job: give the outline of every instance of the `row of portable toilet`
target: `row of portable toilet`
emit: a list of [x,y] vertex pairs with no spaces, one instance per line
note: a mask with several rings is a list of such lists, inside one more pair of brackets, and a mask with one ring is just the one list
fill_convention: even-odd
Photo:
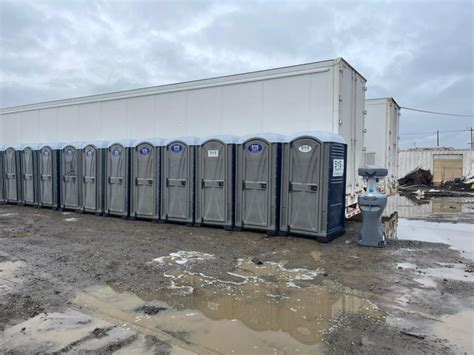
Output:
[[0,199],[5,202],[159,221],[164,222],[179,222],[191,225],[221,226],[230,230],[263,230],[270,234],[283,234],[290,233],[314,236],[325,242],[344,233],[346,162],[346,144],[340,136],[324,132],[307,132],[287,137],[273,134],[263,134],[245,137],[219,136],[203,139],[191,137],[170,140],[152,139],[137,141],[98,142],[10,146],[0,148],[0,177]]

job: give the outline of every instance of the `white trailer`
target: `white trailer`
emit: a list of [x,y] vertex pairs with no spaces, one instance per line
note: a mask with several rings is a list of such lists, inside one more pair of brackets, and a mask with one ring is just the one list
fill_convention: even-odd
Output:
[[341,58],[331,60],[195,81],[40,103],[0,109],[0,144],[19,144],[56,141],[120,140],[125,138],[140,139],[150,137],[170,138],[191,135],[200,137],[222,134],[243,135],[267,132],[290,134],[301,131],[318,130],[341,134],[348,144],[347,185],[347,206],[354,205],[363,186],[356,172],[364,159],[364,115],[366,79]]
[[366,153],[365,156],[365,163],[384,167],[388,169],[388,175],[384,181],[383,188],[387,194],[393,194],[397,191],[398,185],[398,171],[399,135],[400,107],[392,97],[387,98],[367,99],[366,103],[365,138]]

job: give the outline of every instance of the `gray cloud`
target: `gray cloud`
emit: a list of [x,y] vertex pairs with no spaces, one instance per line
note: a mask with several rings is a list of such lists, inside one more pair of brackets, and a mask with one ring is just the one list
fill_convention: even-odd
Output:
[[[473,113],[473,41],[473,3],[469,1],[365,1],[361,2],[249,1],[222,2],[214,1],[40,1],[36,2],[0,0],[0,106],[4,107],[35,102],[114,91],[320,60],[343,56],[368,79],[368,97],[393,96],[402,105],[452,112]],[[402,146],[435,144],[432,133],[415,135],[410,132],[463,129],[473,124],[473,120],[426,115],[406,111],[402,112]],[[466,133],[442,133],[441,144],[466,148],[470,136]]]

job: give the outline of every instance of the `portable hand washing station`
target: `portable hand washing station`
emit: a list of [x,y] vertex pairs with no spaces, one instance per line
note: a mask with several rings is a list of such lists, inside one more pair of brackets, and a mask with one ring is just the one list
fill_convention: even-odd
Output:
[[358,174],[364,178],[367,182],[367,191],[358,197],[359,208],[362,212],[363,220],[362,228],[358,240],[358,244],[364,246],[377,247],[381,247],[385,246],[385,232],[381,220],[383,212],[387,204],[387,196],[379,191],[377,187],[380,178],[387,176],[387,169],[373,166],[367,166],[358,169]]

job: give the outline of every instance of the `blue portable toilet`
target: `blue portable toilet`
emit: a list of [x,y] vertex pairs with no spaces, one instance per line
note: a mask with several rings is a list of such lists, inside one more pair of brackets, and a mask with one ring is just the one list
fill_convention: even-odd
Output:
[[80,211],[100,215],[104,213],[105,195],[105,173],[106,151],[110,143],[106,141],[92,141],[88,142],[84,142],[78,146],[81,156],[80,160],[81,164],[80,174],[80,182],[81,186],[80,190],[81,196],[81,204]]
[[38,178],[38,190],[39,194],[38,199],[38,205],[41,207],[47,207],[57,209],[60,207],[60,150],[64,143],[51,143],[39,145],[37,157],[38,161],[37,180]]
[[232,230],[234,223],[235,187],[235,148],[238,141],[239,137],[228,135],[219,135],[201,139],[198,143],[196,164],[197,174],[196,188],[195,211],[195,221],[196,225],[206,225],[221,226],[228,230]]
[[285,138],[283,135],[266,133],[240,137],[236,150],[237,156],[237,172],[235,218],[235,230],[245,229],[266,231],[270,235],[276,234],[278,230],[281,162],[281,146]]
[[104,214],[107,215],[119,216],[126,219],[129,215],[130,173],[130,151],[133,144],[133,140],[127,139],[111,142],[107,146],[105,154],[106,155],[105,172],[105,203]]
[[165,140],[158,138],[147,138],[149,139],[138,140],[133,143],[131,149],[131,157],[130,210],[130,217],[158,221],[160,216],[160,180],[161,158],[161,148]]
[[280,234],[290,233],[315,237],[320,241],[327,242],[344,233],[345,217],[345,198],[347,145],[341,136],[327,132],[312,131],[294,134],[287,136],[283,145],[283,154],[282,177],[280,205]]
[[165,141],[162,151],[162,172],[161,195],[161,221],[165,222],[169,221],[183,223],[191,226],[194,222],[195,179],[195,149],[198,143],[199,139],[195,137],[183,137]]

